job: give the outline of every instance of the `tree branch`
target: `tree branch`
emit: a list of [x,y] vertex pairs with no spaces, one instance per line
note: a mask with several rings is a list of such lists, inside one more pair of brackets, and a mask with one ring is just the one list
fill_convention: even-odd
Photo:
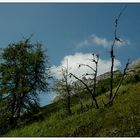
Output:
[[95,72],[95,68],[94,70],[90,65],[86,64],[80,64],[79,67],[84,66],[86,66],[91,69]]
[[129,62],[129,58],[128,61],[126,64],[125,69],[124,67],[123,73],[118,85],[114,94],[110,100],[106,103],[104,103],[103,99],[102,101],[104,105],[105,106],[106,106],[112,103],[116,96],[122,83],[124,78],[126,74],[126,69],[127,71],[128,66],[130,63]]
[[74,78],[78,80],[85,86],[87,90],[90,94],[92,98],[95,102],[96,107],[98,110],[99,107],[96,99],[94,94],[92,92],[88,86],[84,81],[80,79],[76,76],[74,74],[70,73],[70,75],[74,77]]

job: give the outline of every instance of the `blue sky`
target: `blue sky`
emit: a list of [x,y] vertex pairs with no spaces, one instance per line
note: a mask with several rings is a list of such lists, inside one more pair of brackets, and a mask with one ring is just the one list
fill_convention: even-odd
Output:
[[[109,47],[110,43],[113,38],[114,26],[114,20],[122,8],[123,8],[124,4],[102,4],[93,3],[88,4],[64,3],[49,3],[35,4],[31,3],[25,4],[26,3],[16,4],[13,3],[9,4],[4,4],[0,3],[0,47],[2,48],[6,47],[9,43],[19,41],[23,36],[27,37],[33,33],[32,42],[38,41],[42,42],[43,46],[48,49],[48,55],[50,59],[50,66],[54,67],[56,71],[58,66],[63,66],[65,58],[70,58],[74,61],[78,60],[82,61],[82,58],[86,56],[89,57],[90,53],[95,52],[100,53],[101,61],[102,64],[108,64],[109,58]],[[140,57],[140,4],[127,4],[127,8],[123,14],[120,20],[118,31],[118,35],[124,42],[124,43],[115,47],[115,52],[117,61],[116,64],[116,69],[121,67],[122,69],[128,58],[132,60],[136,59]],[[51,99],[46,96],[42,96],[41,103],[44,104],[52,99]]]

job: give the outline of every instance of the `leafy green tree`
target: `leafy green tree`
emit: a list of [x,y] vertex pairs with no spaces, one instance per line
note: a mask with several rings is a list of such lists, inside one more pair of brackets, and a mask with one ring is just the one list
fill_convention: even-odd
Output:
[[2,53],[1,54],[0,75],[0,88],[1,104],[3,104],[2,108],[5,108],[5,111],[7,111],[9,115],[8,116],[9,123],[13,125],[16,119],[20,118],[20,116],[24,113],[29,111],[34,105],[38,105],[39,107],[39,103],[38,94],[43,91],[43,92],[47,91],[48,87],[49,71],[49,69],[46,69],[48,61],[48,57],[45,56],[45,52],[42,48],[42,44],[39,43],[33,44],[30,41],[30,39],[25,39],[17,43],[15,43],[9,44],[7,48],[3,49]]

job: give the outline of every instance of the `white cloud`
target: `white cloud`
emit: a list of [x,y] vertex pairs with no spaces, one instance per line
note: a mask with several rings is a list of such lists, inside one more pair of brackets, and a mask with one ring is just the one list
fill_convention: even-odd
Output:
[[[91,45],[101,46],[105,48],[107,48],[111,47],[112,43],[113,42],[105,38],[99,37],[95,34],[93,34],[91,35],[86,39],[83,41],[82,41],[76,45],[77,48],[81,48]],[[119,39],[123,42],[116,41],[116,44],[115,44],[117,47],[130,45],[131,44],[129,40],[126,39],[125,41],[121,39]]]
[[[82,67],[78,68],[79,64],[87,64],[94,67],[93,63],[88,60],[92,58],[92,54],[90,53],[82,54],[84,53],[76,53],[73,55],[69,55],[64,57],[59,66],[53,66],[51,69],[51,71],[56,78],[60,79],[61,77],[61,69],[62,67],[66,67],[67,65],[67,61],[68,59],[69,72],[73,73],[74,74],[79,77],[86,73],[92,73],[91,69],[90,69],[87,67]],[[110,71],[111,61],[112,60],[107,60],[99,59],[98,68],[98,75],[100,75],[106,72]],[[120,61],[119,60],[115,60],[114,65],[114,70],[118,69],[121,65]]]
[[91,40],[92,43],[98,45],[98,46],[102,46],[106,48],[106,47],[110,47],[112,43],[112,41],[108,41],[106,38],[102,38],[97,36],[94,34],[92,34],[90,39],[89,42]]

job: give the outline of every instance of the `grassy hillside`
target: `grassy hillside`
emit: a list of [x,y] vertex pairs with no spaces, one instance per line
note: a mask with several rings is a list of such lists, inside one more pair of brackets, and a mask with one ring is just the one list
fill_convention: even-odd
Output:
[[140,136],[140,83],[132,83],[134,84],[123,85],[120,90],[113,104],[113,106],[109,107],[103,108],[102,101],[103,98],[105,102],[106,100],[108,95],[107,94],[103,94],[97,97],[100,107],[98,110],[94,108],[90,109],[86,108],[86,104],[90,104],[90,100],[89,100],[85,98],[83,101],[85,107],[82,113],[80,110],[80,104],[78,104],[75,99],[75,101],[72,108],[73,114],[72,116],[67,116],[63,108],[62,104],[62,100],[53,104],[47,105],[49,106],[44,107],[38,115],[42,115],[44,117],[43,118],[39,120],[27,125],[22,127],[23,128],[18,128],[7,133],[5,136],[32,136],[36,137],[43,136],[47,137],[50,136],[62,136],[60,137],[67,136]]

